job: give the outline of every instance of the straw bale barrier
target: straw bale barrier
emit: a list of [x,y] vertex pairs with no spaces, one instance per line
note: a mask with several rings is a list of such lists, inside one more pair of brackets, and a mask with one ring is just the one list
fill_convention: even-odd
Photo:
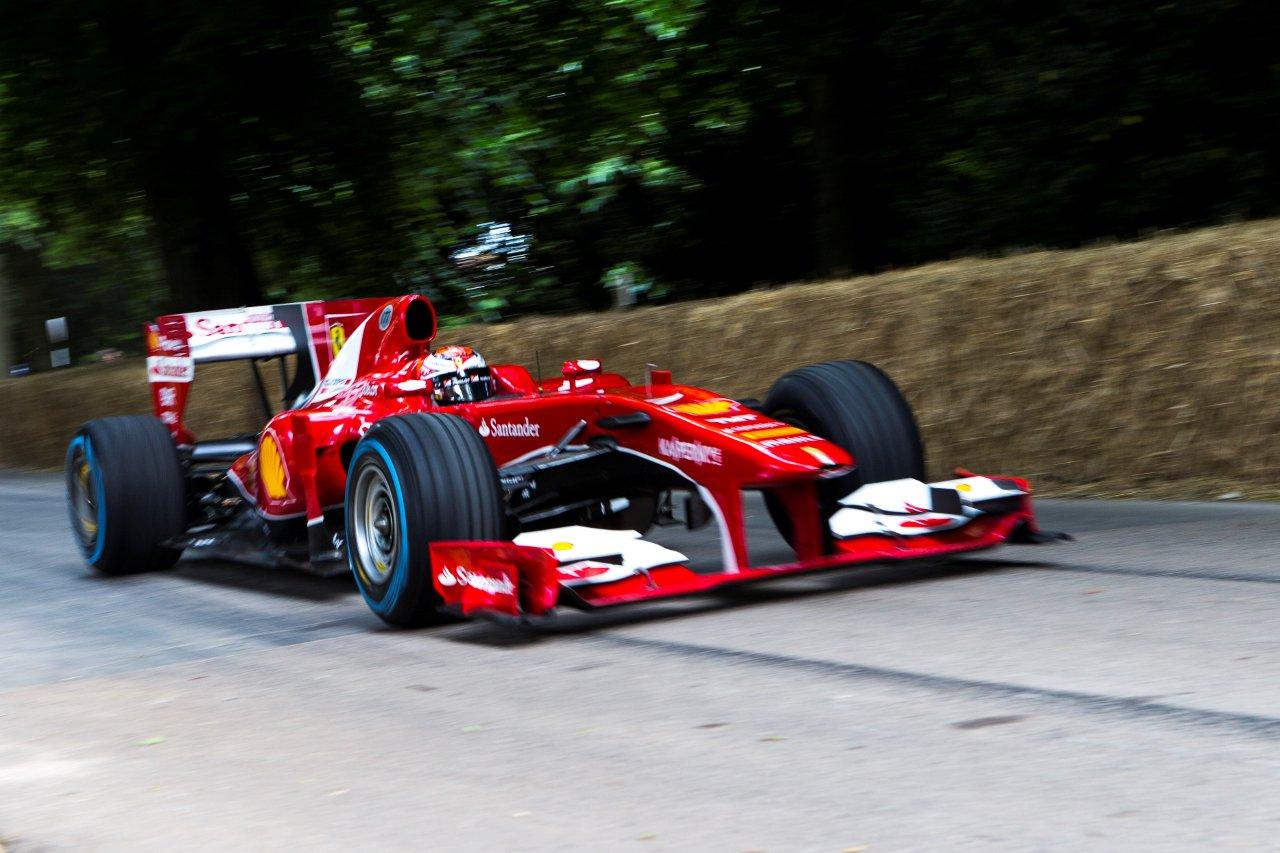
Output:
[[[901,385],[918,413],[935,477],[961,465],[981,472],[1026,474],[1046,493],[1207,497],[1238,491],[1251,497],[1280,495],[1280,223],[1268,220],[1072,251],[1037,251],[999,259],[964,259],[862,277],[757,290],[727,298],[596,314],[530,317],[507,323],[444,331],[439,342],[469,342],[494,362],[515,361],[534,369],[535,349],[548,375],[570,357],[599,357],[608,368],[639,378],[647,361],[674,370],[677,380],[741,396],[763,396],[773,378],[796,366],[825,359],[858,358],[879,364]],[[141,360],[118,365],[89,367],[0,382],[0,467],[46,468],[59,466],[66,439],[76,424],[93,416],[148,410]],[[254,409],[241,364],[201,367],[193,393],[192,422],[209,434],[254,428]]]

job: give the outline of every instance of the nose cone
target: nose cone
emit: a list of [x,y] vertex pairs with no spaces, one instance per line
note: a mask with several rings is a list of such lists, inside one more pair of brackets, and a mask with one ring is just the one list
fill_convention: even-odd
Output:
[[751,443],[745,454],[754,461],[760,472],[755,481],[763,483],[770,483],[835,475],[846,472],[854,463],[852,456],[832,443],[807,433],[795,436],[792,443],[770,445],[766,442]]

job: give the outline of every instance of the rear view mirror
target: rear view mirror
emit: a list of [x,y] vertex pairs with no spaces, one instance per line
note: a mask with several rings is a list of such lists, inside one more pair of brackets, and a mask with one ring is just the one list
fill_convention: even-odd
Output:
[[562,375],[567,379],[572,379],[596,375],[602,371],[602,362],[596,359],[578,359],[563,362],[562,369]]

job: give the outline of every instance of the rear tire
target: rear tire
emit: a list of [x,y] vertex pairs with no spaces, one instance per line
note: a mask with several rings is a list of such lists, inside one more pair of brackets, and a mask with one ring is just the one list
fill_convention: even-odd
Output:
[[[855,469],[841,477],[820,481],[819,490],[824,520],[836,509],[836,501],[868,483],[907,478],[925,479],[925,466],[923,446],[915,416],[903,394],[885,373],[869,363],[849,360],[820,363],[796,369],[780,378],[767,395],[763,410],[772,417],[800,427],[833,442],[854,456]],[[777,501],[765,492],[766,504],[779,532],[790,542],[790,519]]]
[[182,535],[186,529],[186,488],[182,465],[170,433],[161,421],[151,416],[121,416],[93,420],[80,427],[68,448],[66,459],[66,484],[72,529],[88,563],[103,574],[117,575],[170,568],[179,558],[183,549],[163,544]]
[[416,627],[446,620],[433,582],[429,546],[432,541],[505,539],[505,511],[496,466],[482,438],[467,421],[449,414],[415,414],[387,418],[378,422],[357,445],[349,464],[346,495],[346,539],[349,564],[365,602],[386,623],[400,627]]

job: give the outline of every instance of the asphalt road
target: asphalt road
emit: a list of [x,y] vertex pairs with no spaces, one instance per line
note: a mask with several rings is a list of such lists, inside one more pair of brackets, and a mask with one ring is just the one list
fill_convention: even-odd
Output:
[[[6,475],[0,479],[0,834],[9,850],[579,849],[584,850],[1020,850],[1275,849],[1280,829],[1280,505],[1045,501],[1044,522],[1079,535],[1072,545],[1010,548],[942,566],[874,568],[762,585],[719,595],[563,618],[534,631],[470,622],[417,632],[388,631],[367,611],[349,581],[198,562],[158,575],[109,580],[86,572],[73,548],[56,477]],[[768,521],[753,504],[752,538],[767,539]]]

